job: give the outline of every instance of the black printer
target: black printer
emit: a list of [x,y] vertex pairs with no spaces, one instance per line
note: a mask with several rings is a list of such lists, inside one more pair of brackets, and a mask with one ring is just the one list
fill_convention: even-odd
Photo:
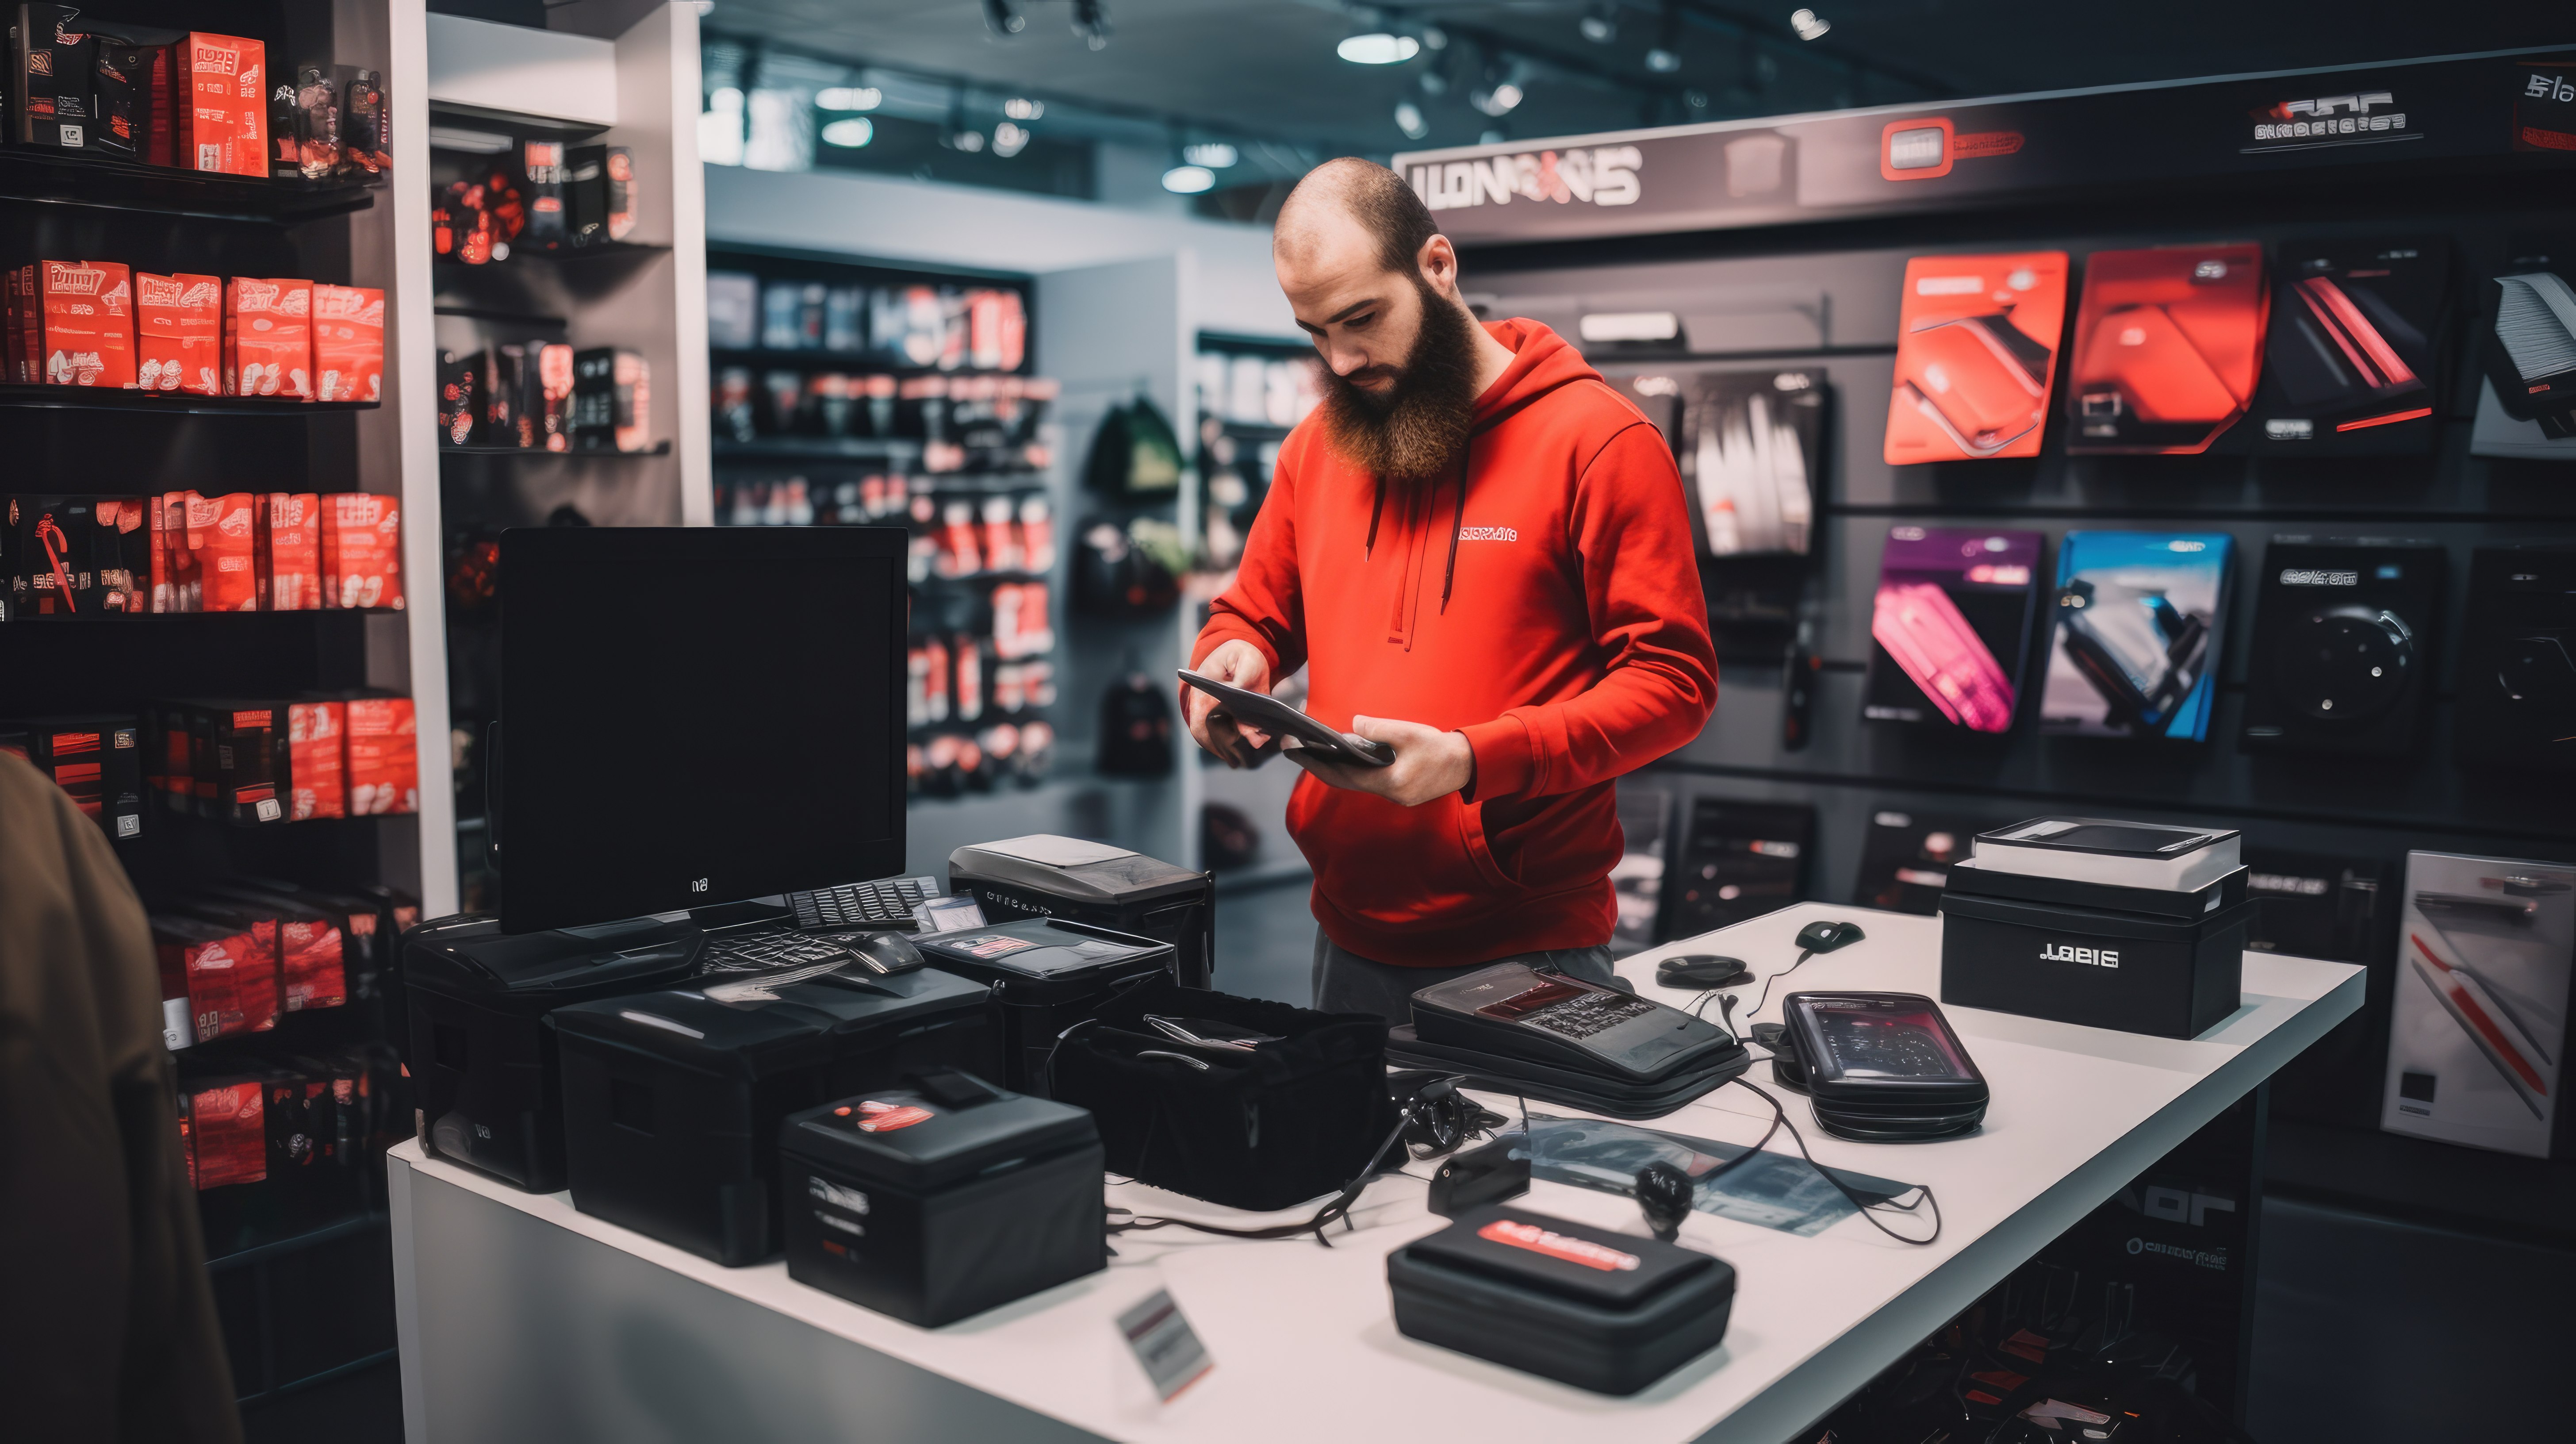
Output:
[[1046,1064],[1060,1033],[1092,1017],[1121,987],[1144,977],[1170,976],[1175,951],[1169,943],[1070,920],[1040,918],[915,937],[914,941],[929,965],[992,986],[998,1008],[1004,1084],[1016,1090],[1047,1097]]
[[575,1208],[733,1267],[758,1262],[779,1248],[776,1144],[787,1115],[860,1090],[894,1087],[909,1073],[947,1069],[988,1072],[996,1062],[989,987],[928,967],[876,977],[848,966],[702,976],[693,987],[590,1000],[549,1014],[560,1054],[565,1158]]
[[1033,916],[1059,917],[1155,939],[1175,947],[1178,983],[1193,988],[1212,987],[1214,884],[1212,875],[1183,868],[1104,843],[1051,835],[1031,835],[957,848],[949,858],[949,891],[976,899],[990,922]]
[[421,1135],[427,1151],[485,1171],[533,1192],[553,1192],[566,1186],[555,1036],[542,1022],[547,1011],[568,1004],[668,987],[696,972],[705,935],[688,921],[650,918],[558,931],[503,934],[495,916],[461,915],[424,922],[403,937],[404,973],[410,996],[410,1056]]

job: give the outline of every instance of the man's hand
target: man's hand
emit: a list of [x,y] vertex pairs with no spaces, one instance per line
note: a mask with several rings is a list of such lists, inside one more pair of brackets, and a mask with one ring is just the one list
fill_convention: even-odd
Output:
[[[1259,728],[1241,726],[1230,716],[1216,711],[1219,701],[1206,692],[1185,687],[1189,734],[1203,748],[1236,769],[1250,764],[1253,750],[1267,744],[1268,734]],[[1228,640],[1209,653],[1194,670],[1201,675],[1247,691],[1268,694],[1271,684],[1268,659],[1248,641]]]
[[1384,743],[1395,750],[1395,761],[1382,768],[1328,761],[1307,748],[1285,748],[1283,754],[1330,786],[1373,793],[1410,808],[1463,789],[1475,780],[1473,751],[1462,733],[1441,731],[1416,722],[1355,716],[1351,731],[1363,738]]

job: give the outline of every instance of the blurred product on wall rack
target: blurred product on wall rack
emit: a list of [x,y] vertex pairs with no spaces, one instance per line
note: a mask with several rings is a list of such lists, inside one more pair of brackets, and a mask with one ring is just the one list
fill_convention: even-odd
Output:
[[373,493],[236,492],[210,496],[180,491],[148,496],[0,494],[0,621],[142,616],[154,614],[403,608],[400,498]]
[[1283,440],[1323,399],[1320,364],[1311,347],[1299,343],[1201,334],[1196,373],[1198,427],[1199,535],[1193,539],[1194,573],[1189,593],[1203,605],[1229,585],[1253,520],[1265,499]]

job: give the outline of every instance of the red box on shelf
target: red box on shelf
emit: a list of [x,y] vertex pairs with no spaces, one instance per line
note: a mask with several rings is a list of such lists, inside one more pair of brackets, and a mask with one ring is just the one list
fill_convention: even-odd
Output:
[[404,606],[401,570],[401,523],[398,497],[369,493],[330,493],[322,496],[321,561],[324,606],[336,608],[382,607],[400,611]]
[[138,382],[142,390],[223,395],[222,373],[223,289],[220,279],[211,275],[139,273],[134,277],[139,358]]
[[37,307],[32,317],[41,321],[42,380],[54,384],[133,389],[137,386],[133,294],[128,266],[113,262],[70,262],[40,261],[37,272]]
[[372,402],[381,400],[384,348],[384,296],[381,289],[320,284],[312,288],[314,392],[318,400]]
[[232,277],[227,285],[223,332],[223,394],[312,400],[312,283],[302,279]]
[[197,1088],[187,1094],[193,1181],[199,1191],[235,1184],[260,1182],[266,1180],[268,1147],[262,1083],[254,1080]]
[[355,698],[346,702],[346,777],[350,815],[412,813],[418,810],[416,715],[411,698],[404,697]]
[[314,493],[259,493],[254,510],[258,589],[262,598],[261,611],[313,610],[321,607],[321,497]]
[[266,46],[260,40],[191,31],[180,47],[176,83],[182,102],[176,109],[178,158],[185,169],[260,177],[268,175]]
[[346,727],[345,703],[325,700],[288,703],[288,752],[289,820],[296,821],[347,816],[345,739]]
[[173,612],[196,612],[202,610],[202,577],[195,554],[189,545],[187,526],[190,505],[202,498],[194,491],[173,491],[158,498],[163,523],[161,543],[165,558],[170,588],[170,606],[166,609]]
[[197,610],[215,612],[259,610],[255,511],[258,498],[254,493],[240,492],[207,497],[189,494],[185,537],[197,574]]
[[264,943],[250,931],[192,916],[156,915],[149,920],[164,972],[175,969],[185,981],[196,1042],[273,1028],[275,1019],[276,987],[273,943]]

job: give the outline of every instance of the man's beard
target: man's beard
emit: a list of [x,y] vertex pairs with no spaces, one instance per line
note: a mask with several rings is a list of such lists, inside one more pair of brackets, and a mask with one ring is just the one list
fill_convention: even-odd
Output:
[[1474,324],[1461,309],[1418,279],[1414,282],[1422,300],[1420,326],[1413,346],[1384,391],[1369,392],[1325,367],[1322,414],[1328,443],[1344,462],[1384,480],[1411,481],[1438,475],[1454,465],[1468,438],[1476,402]]

